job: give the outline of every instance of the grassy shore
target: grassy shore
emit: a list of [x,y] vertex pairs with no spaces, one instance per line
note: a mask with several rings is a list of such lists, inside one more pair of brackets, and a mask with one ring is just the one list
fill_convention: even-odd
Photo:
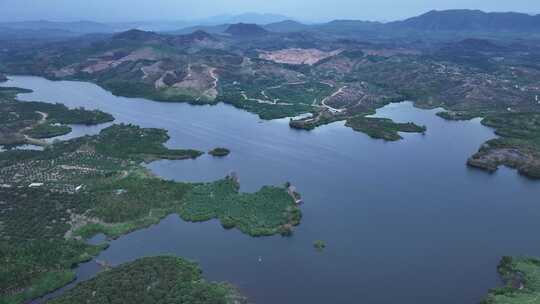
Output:
[[505,282],[504,286],[490,290],[489,294],[480,304],[511,304],[538,303],[540,296],[540,260],[536,258],[523,258],[503,257],[497,269],[499,273]]

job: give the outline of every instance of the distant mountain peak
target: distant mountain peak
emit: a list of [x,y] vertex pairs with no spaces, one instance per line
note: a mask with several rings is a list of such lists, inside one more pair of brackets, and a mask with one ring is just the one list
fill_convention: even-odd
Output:
[[269,33],[269,32],[260,26],[256,24],[244,23],[236,23],[238,24],[233,24],[229,26],[225,32],[225,33],[229,34],[233,36],[254,37],[252,36],[265,35]]
[[403,21],[393,22],[391,24],[412,29],[434,31],[535,31],[540,30],[540,18],[537,16],[532,16],[527,14],[511,12],[506,13],[500,12],[495,12],[489,13],[479,10],[457,9],[451,10],[433,10],[419,16],[410,18]]
[[122,40],[132,40],[145,41],[155,39],[160,37],[159,35],[154,32],[140,30],[138,29],[132,29],[127,31],[116,34],[113,37],[113,39]]

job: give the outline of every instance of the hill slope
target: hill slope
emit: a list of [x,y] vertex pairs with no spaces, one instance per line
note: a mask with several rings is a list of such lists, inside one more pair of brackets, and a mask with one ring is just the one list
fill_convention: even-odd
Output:
[[424,31],[525,31],[540,31],[540,15],[532,16],[527,14],[517,13],[488,13],[478,10],[446,10],[444,11],[431,11],[422,15],[401,21],[389,23],[387,26],[404,29],[402,28]]

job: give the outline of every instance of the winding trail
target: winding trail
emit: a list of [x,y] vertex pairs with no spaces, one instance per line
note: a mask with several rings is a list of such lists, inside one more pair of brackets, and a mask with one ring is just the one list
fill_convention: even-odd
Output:
[[327,100],[334,97],[342,93],[345,88],[346,90],[347,86],[343,86],[331,95],[325,98],[321,101],[322,106],[323,106],[330,110],[331,112],[340,113],[346,110],[344,109],[340,109],[334,108],[326,104]]
[[217,90],[218,83],[219,79],[217,74],[214,72],[218,69],[214,68],[211,68],[210,71],[210,75],[214,80],[213,84],[212,89],[216,89]]
[[46,141],[34,138],[31,137],[25,134],[24,133],[29,130],[38,125],[44,124],[46,121],[48,117],[48,113],[37,111],[35,112],[41,115],[40,119],[37,123],[30,126],[26,127],[21,130],[21,134],[23,134],[25,141],[29,144],[41,146],[45,146],[49,145]]

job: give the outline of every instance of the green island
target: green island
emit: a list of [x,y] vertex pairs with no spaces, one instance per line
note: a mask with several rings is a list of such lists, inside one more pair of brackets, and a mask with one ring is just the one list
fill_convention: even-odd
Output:
[[215,157],[224,157],[230,154],[230,150],[226,148],[219,147],[207,152],[211,155]]
[[61,296],[48,302],[52,304],[58,304],[85,303],[90,300],[96,304],[119,303],[154,303],[159,304],[174,303],[197,304],[236,304],[247,303],[246,299],[240,295],[236,289],[228,284],[208,282],[202,278],[202,272],[197,264],[185,260],[181,258],[167,256],[142,258],[133,262],[124,264],[100,273],[96,277],[78,285]]
[[325,249],[326,247],[326,243],[324,241],[320,240],[316,240],[313,244],[314,248],[319,251],[321,251]]
[[425,126],[419,126],[411,122],[407,123],[394,123],[391,119],[366,117],[362,116],[357,116],[347,120],[346,125],[350,127],[356,131],[360,131],[373,138],[379,139],[383,139],[387,141],[395,141],[403,139],[397,132],[419,133],[423,133],[427,130]]
[[22,102],[16,100],[16,95],[20,93],[27,93],[32,91],[18,88],[6,87],[0,87],[0,145],[4,145],[10,147],[25,144],[34,144],[44,146],[48,144],[40,139],[44,139],[67,134],[72,130],[69,124],[97,125],[103,123],[110,122],[114,120],[113,116],[98,110],[87,110],[83,108],[73,109],[68,109],[65,105],[59,104],[52,104],[41,102]]
[[512,304],[537,303],[540,298],[540,260],[536,258],[518,258],[506,256],[502,258],[497,268],[499,273],[505,282],[505,286],[490,290],[488,296],[480,304]]
[[[161,159],[190,159],[199,157],[203,152],[189,149],[168,149],[163,145],[169,138],[165,129],[144,129],[137,126],[121,124],[105,128],[97,135],[56,142],[45,147],[44,151],[22,150],[10,150],[0,153],[0,263],[7,266],[0,269],[0,303],[20,303],[36,298],[63,286],[75,279],[73,268],[79,263],[91,259],[106,247],[86,244],[85,239],[99,233],[115,238],[132,231],[157,223],[169,214],[177,213],[186,221],[203,221],[218,219],[226,229],[235,228],[251,236],[287,235],[300,223],[301,213],[296,201],[296,193],[291,194],[289,187],[264,187],[256,193],[240,193],[236,177],[232,176],[210,183],[182,183],[164,180],[152,175],[141,163]],[[41,103],[22,103],[28,106],[42,107]],[[36,113],[29,108],[26,113]]]

